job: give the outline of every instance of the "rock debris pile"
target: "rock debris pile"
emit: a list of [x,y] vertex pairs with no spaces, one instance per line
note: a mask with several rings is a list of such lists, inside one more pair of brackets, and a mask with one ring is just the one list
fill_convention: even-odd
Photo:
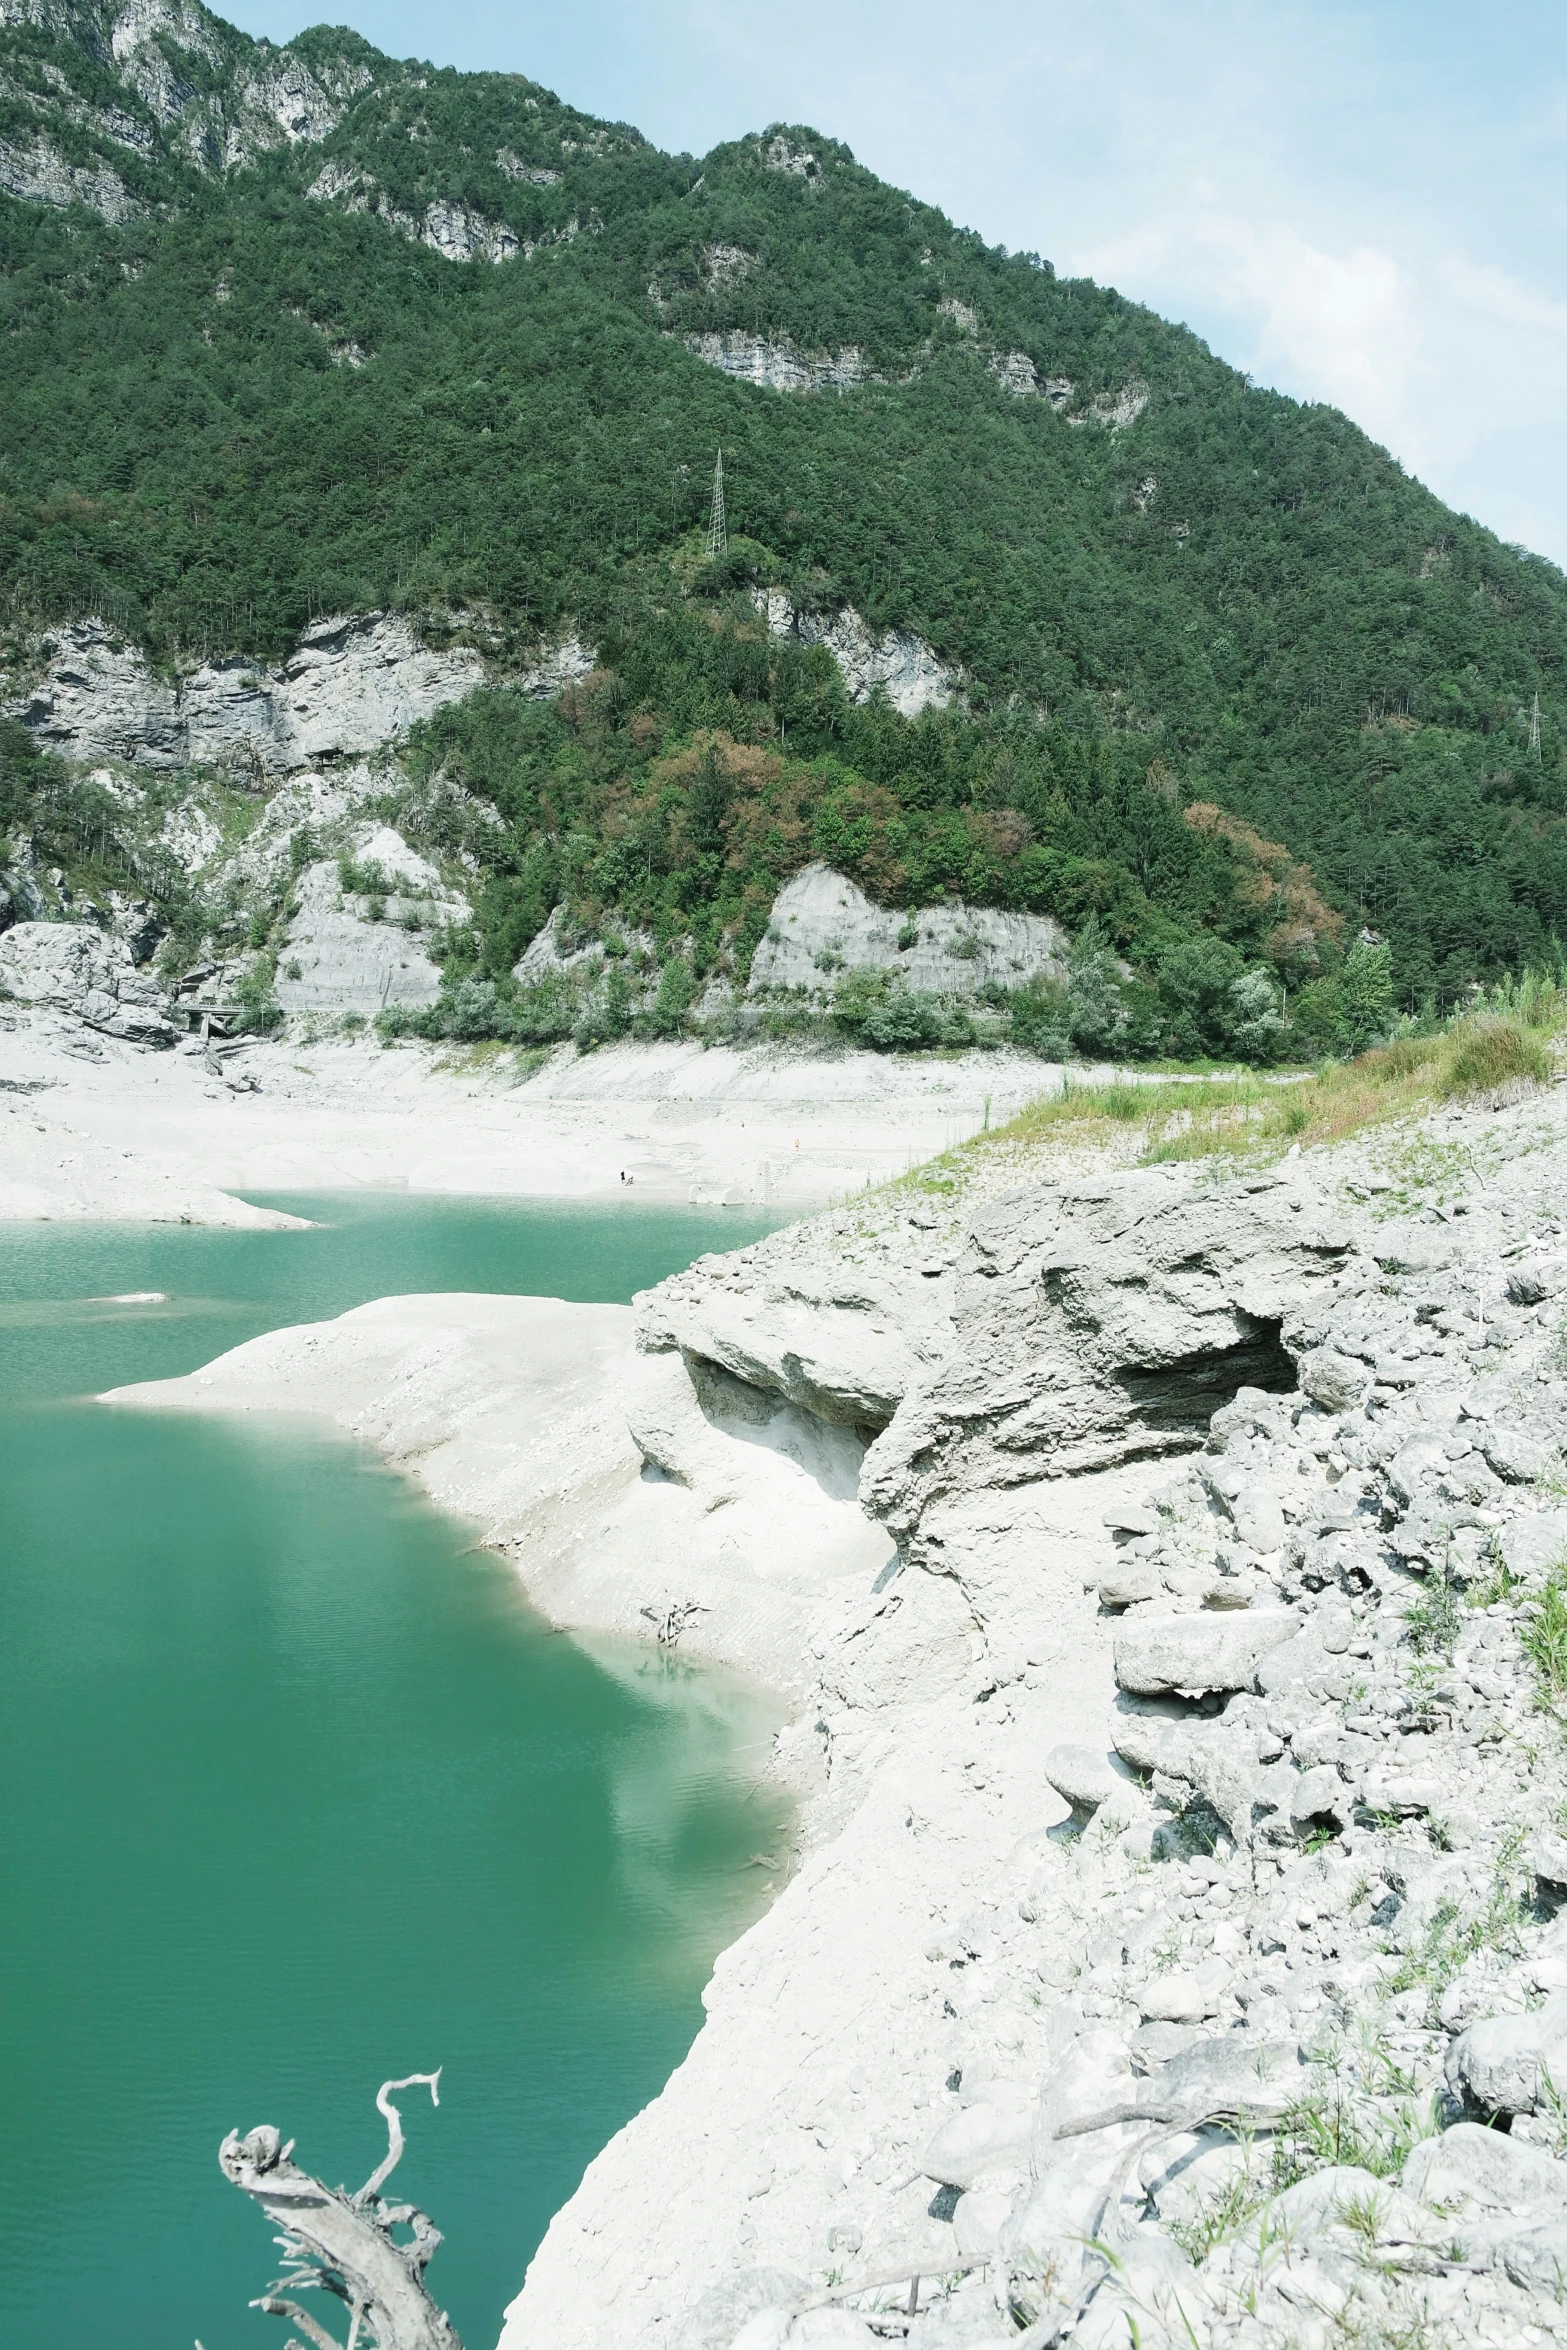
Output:
[[[869,1440],[860,1497],[899,1538],[897,1591],[936,1581],[965,1595],[976,1663],[957,1702],[1011,1713],[1025,1736],[1009,1753],[1071,1809],[972,1878],[965,1908],[939,1900],[896,2027],[867,2008],[829,2096],[813,2088],[801,2116],[843,2167],[787,2202],[778,2136],[723,2279],[647,2335],[698,2350],[906,2341],[912,2350],[1074,2343],[1090,2350],[1537,2343],[1567,2339],[1567,1603],[1566,1364],[1560,1138],[1535,1129],[1517,1150],[1514,1182],[1443,1211],[1379,1221],[1347,1185],[1330,1205],[1299,1173],[1205,1184],[1169,1169],[1020,1194],[957,1224],[919,1213],[869,1272],[849,1263],[847,1216],[695,1270],[648,1301],[644,1340],[845,1423]],[[1026,1513],[1052,1485],[1105,1503],[1094,1593],[1114,1663],[1101,1737],[1049,1744],[1029,1734],[1029,1672],[999,1664],[998,1557],[1030,1579]],[[816,1730],[855,1757],[853,1690],[827,1669]],[[766,1971],[736,1963],[757,1998]]]

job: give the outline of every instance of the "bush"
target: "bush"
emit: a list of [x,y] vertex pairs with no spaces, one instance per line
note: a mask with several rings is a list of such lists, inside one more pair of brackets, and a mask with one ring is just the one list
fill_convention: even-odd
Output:
[[583,1007],[571,1032],[580,1050],[587,1051],[601,1044],[617,1040],[627,1035],[632,1023],[631,991],[624,972],[617,967],[610,970],[602,985]]
[[1117,965],[1109,949],[1097,946],[1074,956],[1067,989],[1068,1026],[1072,1043],[1086,1056],[1117,1056],[1122,1046],[1127,1017]]
[[675,955],[664,965],[653,1007],[645,1017],[646,1033],[659,1038],[673,1038],[684,1032],[697,989],[697,981],[690,964],[683,956]]
[[943,1041],[943,1022],[932,998],[914,991],[892,989],[882,1002],[867,1013],[860,1027],[861,1040],[877,1050],[913,1049]]
[[1441,1080],[1441,1090],[1448,1098],[1487,1093],[1512,1084],[1546,1084],[1553,1072],[1550,1052],[1542,1036],[1512,1020],[1483,1019],[1463,1024],[1455,1034],[1450,1060]]
[[1059,983],[1038,977],[1013,993],[1010,1000],[1011,1036],[1016,1043],[1048,1060],[1065,1060],[1071,1052],[1067,990]]

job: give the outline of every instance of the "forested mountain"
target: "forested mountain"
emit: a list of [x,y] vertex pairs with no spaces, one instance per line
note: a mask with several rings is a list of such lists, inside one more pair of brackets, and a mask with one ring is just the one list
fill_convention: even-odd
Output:
[[[1537,957],[1567,924],[1567,580],[1443,505],[1338,413],[1255,388],[1185,331],[1041,258],[988,247],[809,129],[774,127],[693,160],[586,117],[527,79],[392,62],[346,31],[312,30],[282,50],[250,40],[187,0],[0,0],[0,237],[6,397],[0,408],[0,571],[13,660],[43,625],[95,612],[171,667],[218,652],[275,660],[317,614],[401,608],[502,658],[570,628],[599,649],[599,670],[556,710],[486,695],[431,726],[416,753],[493,795],[507,828],[489,855],[493,938],[512,953],[560,887],[668,933],[744,924],[791,864],[824,853],[893,903],[941,890],[1096,924],[1152,980],[1177,947],[1205,934],[1309,987],[1367,924],[1391,941],[1399,999],[1451,1001],[1469,979]],[[958,700],[912,719],[846,702],[829,655],[761,625],[754,592],[770,585],[805,615],[855,607],[870,632],[914,631],[962,681]],[[705,564],[700,537],[719,445],[729,494],[730,556]]]

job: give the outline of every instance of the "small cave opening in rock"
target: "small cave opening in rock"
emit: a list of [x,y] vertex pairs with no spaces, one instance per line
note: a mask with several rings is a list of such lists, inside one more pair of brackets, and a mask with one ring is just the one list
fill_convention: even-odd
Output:
[[1232,1347],[1194,1352],[1154,1368],[1121,1367],[1115,1376],[1130,1400],[1134,1417],[1148,1428],[1199,1442],[1206,1437],[1213,1414],[1247,1386],[1271,1393],[1291,1393],[1298,1383],[1297,1367],[1283,1344],[1279,1321],[1246,1318],[1244,1337]]

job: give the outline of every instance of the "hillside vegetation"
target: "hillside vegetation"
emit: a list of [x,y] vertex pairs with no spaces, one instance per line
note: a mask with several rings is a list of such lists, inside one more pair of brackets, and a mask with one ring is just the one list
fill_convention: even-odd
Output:
[[[599,670],[554,711],[487,694],[429,726],[411,756],[493,797],[506,826],[484,843],[486,913],[457,959],[498,979],[558,895],[743,967],[779,875],[822,854],[894,904],[945,892],[1056,915],[1140,973],[1117,1029],[1127,1046],[1217,1050],[1268,1007],[1234,1008],[1238,973],[1274,973],[1312,1042],[1365,1042],[1344,960],[1367,927],[1392,953],[1370,996],[1446,1006],[1473,980],[1546,958],[1567,909],[1567,581],[1446,508],[1339,414],[1254,388],[1183,330],[1038,258],[987,247],[808,129],[771,129],[692,160],[584,116],[527,79],[394,63],[348,33],[316,30],[278,51],[185,4],[137,11],[35,0],[0,36],[0,283],[9,394],[0,415],[0,588],[14,653],[44,624],[95,611],[173,666],[216,651],[276,659],[320,612],[402,607],[506,658],[569,625],[599,648]],[[770,582],[808,612],[853,605],[872,630],[915,630],[963,680],[964,706],[910,720],[847,702],[829,656],[767,635],[751,593]],[[725,565],[701,564],[699,530],[721,444],[736,542]],[[715,358],[817,387],[788,390],[737,380]]]

